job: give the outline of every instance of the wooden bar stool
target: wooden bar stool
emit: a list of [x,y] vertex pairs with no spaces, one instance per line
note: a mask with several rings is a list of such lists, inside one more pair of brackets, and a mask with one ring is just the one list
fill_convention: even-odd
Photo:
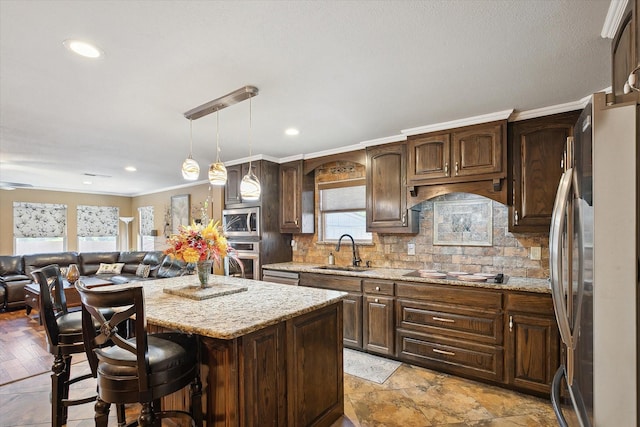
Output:
[[[69,399],[69,385],[93,377],[91,373],[70,379],[72,355],[85,352],[82,330],[82,317],[80,311],[68,312],[64,290],[64,283],[58,264],[53,264],[31,272],[40,290],[41,308],[40,317],[44,324],[48,342],[48,350],[54,357],[51,379],[52,383],[51,400],[52,409],[51,416],[52,426],[59,427],[67,423],[68,407],[95,401],[96,395],[79,399]],[[118,419],[124,419],[124,407],[119,407],[118,412]]]
[[[199,375],[198,352],[198,342],[195,336],[179,333],[166,333],[148,334],[146,328],[143,287],[139,286],[128,286],[115,289],[96,288],[90,290],[79,280],[75,285],[82,302],[82,317],[87,356],[98,383],[98,396],[95,408],[96,426],[107,426],[107,422],[110,404],[141,403],[142,407],[138,420],[133,425],[147,426],[156,425],[161,417],[189,417],[192,425],[202,426],[201,385]],[[191,383],[191,411],[159,411],[160,399],[183,388]],[[134,338],[126,339],[117,325],[128,319],[133,323]],[[115,313],[110,320],[105,318],[100,310],[112,308]],[[100,324],[98,332],[91,326],[95,320]],[[114,344],[109,347],[102,347],[109,341]]]

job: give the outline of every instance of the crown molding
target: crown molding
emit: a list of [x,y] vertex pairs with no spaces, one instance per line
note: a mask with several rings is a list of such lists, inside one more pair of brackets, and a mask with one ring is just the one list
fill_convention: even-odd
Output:
[[363,141],[359,143],[361,146],[366,147],[385,144],[395,142],[406,141],[408,135],[394,135],[394,136],[379,138],[367,141]]
[[601,37],[606,38],[613,39],[617,31],[623,16],[628,2],[628,0],[611,0],[609,7],[601,32]]
[[270,156],[262,154],[259,154],[248,157],[237,159],[231,160],[233,161],[224,162],[224,166],[231,166],[246,163],[250,161],[267,160],[276,163],[280,163],[280,159]]
[[415,135],[437,131],[450,129],[484,123],[500,120],[509,119],[514,110],[510,109],[497,112],[461,119],[424,126],[401,130],[401,133],[407,136]]
[[363,149],[359,144],[354,144],[356,145],[351,145],[340,147],[334,149],[330,149],[304,155],[303,158],[305,159],[309,159],[338,154]]

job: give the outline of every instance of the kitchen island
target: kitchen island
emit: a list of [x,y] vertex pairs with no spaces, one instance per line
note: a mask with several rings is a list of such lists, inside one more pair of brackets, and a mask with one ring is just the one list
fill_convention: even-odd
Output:
[[[165,292],[165,288],[173,292],[197,286],[197,275],[144,282],[146,317],[149,331],[175,330],[198,335],[200,340],[201,376],[203,383],[203,407],[207,426],[329,426],[343,414],[342,304],[343,292],[310,288],[302,288],[222,276],[212,276],[209,282],[211,287],[244,289],[235,293],[203,299],[194,299]],[[184,390],[164,399],[163,408],[188,408],[188,391]]]

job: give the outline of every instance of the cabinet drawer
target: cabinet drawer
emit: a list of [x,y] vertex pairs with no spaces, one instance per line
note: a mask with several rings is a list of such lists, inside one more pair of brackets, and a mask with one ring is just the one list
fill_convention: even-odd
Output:
[[405,283],[397,283],[396,288],[396,293],[398,297],[403,297],[409,299],[414,299],[427,300],[432,303],[440,303],[461,306],[468,306],[474,308],[492,309],[497,311],[502,309],[502,292],[486,289],[470,289],[459,286],[435,285],[407,282]]
[[397,304],[397,327],[403,329],[424,333],[428,333],[463,339],[481,343],[502,345],[503,339],[503,316],[501,312],[469,309],[469,308],[398,299]]
[[529,294],[508,293],[506,297],[506,310],[550,316],[555,316],[552,298],[550,294],[542,294],[538,295],[529,293]]
[[454,340],[426,334],[421,334],[402,330],[398,330],[396,339],[399,359],[425,367],[456,374],[502,382],[503,378],[503,347],[471,343],[460,340]]
[[375,295],[379,295],[394,296],[394,283],[389,281],[369,280],[363,280],[363,289],[365,293]]
[[361,278],[325,274],[307,273],[300,273],[300,285],[304,286],[336,290],[350,292],[362,292],[362,282]]

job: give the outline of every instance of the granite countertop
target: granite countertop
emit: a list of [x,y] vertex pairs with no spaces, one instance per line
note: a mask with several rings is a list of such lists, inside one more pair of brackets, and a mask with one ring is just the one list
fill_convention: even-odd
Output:
[[[187,286],[200,286],[196,275],[180,277],[155,280],[135,283],[144,287],[145,301],[145,315],[149,324],[219,339],[232,339],[334,303],[339,301],[348,294],[343,292],[278,284],[216,275],[210,276],[210,286],[223,285],[234,285],[247,288],[248,290],[203,300],[195,300],[181,296],[164,293],[163,288],[181,288]],[[102,287],[95,290],[107,289],[110,287]]]
[[323,265],[291,262],[262,265],[263,269],[297,272],[337,275],[378,279],[419,283],[441,284],[470,287],[531,292],[534,293],[551,293],[550,284],[547,279],[542,279],[515,277],[505,275],[506,283],[494,283],[490,281],[484,282],[473,282],[449,279],[440,279],[411,276],[405,276],[406,274],[414,272],[416,269],[374,268],[366,269],[363,271],[348,271],[325,269],[319,268]]

